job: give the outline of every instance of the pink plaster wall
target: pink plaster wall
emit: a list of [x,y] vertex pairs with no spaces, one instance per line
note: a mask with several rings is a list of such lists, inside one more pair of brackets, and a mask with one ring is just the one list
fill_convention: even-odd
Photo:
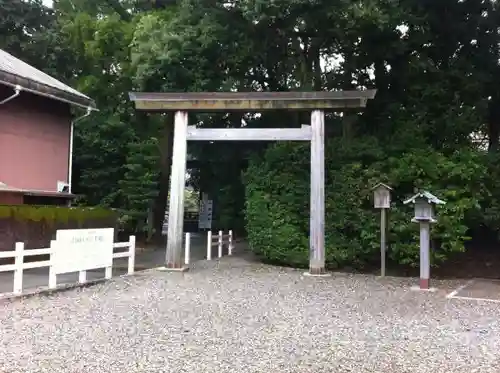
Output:
[[[0,105],[0,181],[11,187],[34,190],[57,191],[57,181],[68,181],[68,172],[71,116],[69,105],[21,91],[19,96],[5,104]],[[14,92],[11,88],[0,85],[0,102]]]

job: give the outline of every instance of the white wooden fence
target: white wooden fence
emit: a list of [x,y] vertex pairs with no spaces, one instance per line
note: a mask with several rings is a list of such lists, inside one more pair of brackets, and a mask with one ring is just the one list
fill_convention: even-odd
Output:
[[190,255],[191,239],[191,235],[188,231],[185,236],[185,245],[184,249],[185,263],[186,266],[189,266],[190,260]]
[[[226,247],[228,248],[228,255],[232,255],[234,246],[233,238],[233,234],[232,230],[228,230],[228,234],[223,234],[223,231],[219,231],[217,235],[213,235],[211,231],[207,231],[207,260],[212,260],[212,249],[214,246],[218,246],[218,256],[220,259],[223,255],[223,248]],[[187,267],[190,263],[191,237],[191,233],[187,232],[189,233],[185,233],[184,250],[184,262]]]
[[212,231],[207,231],[207,260],[212,260],[212,248],[216,245],[218,248],[218,258],[221,258],[223,255],[223,249],[225,245],[228,249],[228,255],[232,255],[233,249],[234,248],[233,243],[233,234],[232,230],[229,230],[228,234],[223,234],[223,231],[219,231],[217,235],[213,235]]
[[[15,251],[0,251],[0,259],[9,258],[15,258],[15,264],[0,265],[0,272],[14,272],[13,291],[14,296],[22,294],[23,288],[23,273],[25,269],[49,267],[48,289],[57,289],[57,276],[53,269],[51,260],[30,262],[24,263],[24,257],[47,255],[52,255],[53,251],[52,247],[55,246],[55,241],[51,241],[50,247],[46,248],[25,250],[24,243],[20,242],[15,243]],[[113,259],[120,258],[128,258],[128,274],[134,274],[136,241],[135,236],[130,236],[128,242],[113,243],[113,250],[119,248],[129,248],[124,252],[113,253]],[[80,271],[78,283],[84,285],[87,281],[87,271]],[[105,267],[105,279],[110,279],[112,276],[112,267]]]

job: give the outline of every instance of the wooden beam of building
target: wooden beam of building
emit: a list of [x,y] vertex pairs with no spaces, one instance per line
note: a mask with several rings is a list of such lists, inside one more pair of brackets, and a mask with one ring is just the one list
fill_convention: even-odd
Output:
[[197,128],[194,126],[188,126],[187,139],[189,141],[310,141],[312,134],[310,125],[303,125],[302,128],[213,128]]
[[203,93],[199,92],[191,93],[164,93],[130,92],[129,97],[135,104],[137,110],[156,112],[179,111],[215,112],[220,111],[226,112],[233,111],[259,112],[269,110],[338,110],[350,108],[360,108],[365,107],[368,100],[375,98],[376,90],[366,90],[364,91],[338,91],[328,92],[324,91],[312,92],[221,92]]

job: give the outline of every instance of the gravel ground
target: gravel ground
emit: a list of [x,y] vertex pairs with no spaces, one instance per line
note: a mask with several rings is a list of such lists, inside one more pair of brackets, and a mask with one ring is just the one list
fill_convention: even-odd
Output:
[[[201,262],[195,270],[185,274],[150,271],[90,287],[0,303],[0,372],[93,372],[311,372],[398,373],[409,372],[492,373],[500,371],[500,304],[444,299],[444,293],[422,293],[408,290],[411,280],[385,279],[360,275],[337,274],[329,278],[302,277],[302,272],[250,263],[238,258],[223,259],[220,264]],[[450,288],[457,283],[439,283],[439,287]]]

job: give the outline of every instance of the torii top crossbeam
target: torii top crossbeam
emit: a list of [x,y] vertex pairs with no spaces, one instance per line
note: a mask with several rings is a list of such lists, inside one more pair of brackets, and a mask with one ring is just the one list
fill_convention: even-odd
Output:
[[324,91],[312,92],[235,92],[167,93],[129,92],[130,99],[135,102],[136,109],[143,111],[194,111],[201,112],[224,111],[244,111],[287,110],[316,110],[335,111],[345,108],[364,108],[368,100],[374,98],[377,90],[367,90],[363,91],[336,91],[328,92]]
[[[311,145],[310,244],[310,264],[309,275],[323,275],[325,268],[324,228],[325,220],[324,127],[324,111],[340,111],[344,109],[365,107],[368,100],[374,98],[376,90],[364,91],[304,92],[224,92],[202,93],[129,93],[130,98],[135,104],[136,109],[151,112],[175,112],[173,151],[171,175],[166,267],[173,269],[183,269],[182,250],[184,194],[186,167],[187,141],[248,141],[252,140],[263,141],[309,141]],[[299,128],[198,128],[188,125],[188,112],[228,112],[232,111],[259,112],[269,110],[311,111],[311,125],[303,125]]]

